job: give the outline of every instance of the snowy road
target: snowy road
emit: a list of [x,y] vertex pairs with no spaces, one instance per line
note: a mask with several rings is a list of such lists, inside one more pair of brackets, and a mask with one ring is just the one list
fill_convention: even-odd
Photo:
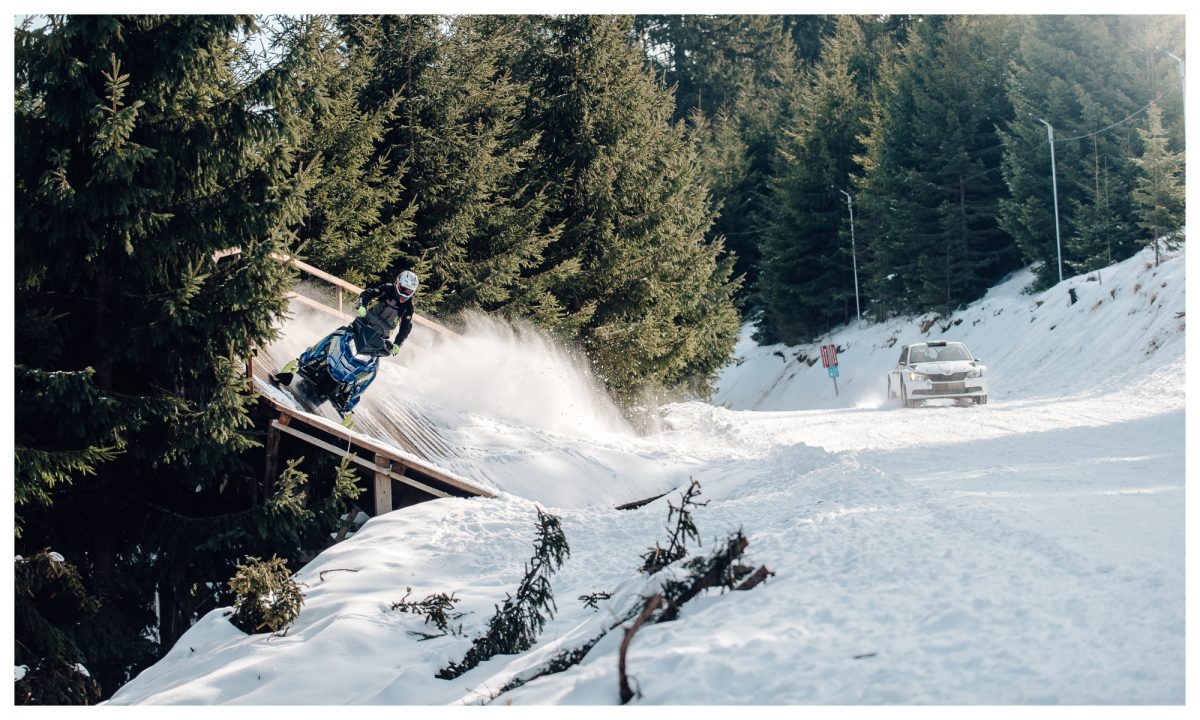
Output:
[[[875,654],[849,666],[828,656],[797,667],[784,703],[967,703],[1100,704],[1182,702],[1184,682],[1184,409],[1180,392],[1163,401],[1153,378],[1127,392],[1071,399],[998,402],[979,407],[881,408],[772,413],[732,412],[699,405],[683,408],[673,422],[679,428],[720,427],[740,456],[727,467],[732,475],[748,468],[746,453],[763,453],[766,466],[792,475],[790,500],[812,531],[782,533],[770,554],[800,552],[804,590],[797,588],[797,615],[806,634],[832,634],[861,644],[842,648],[842,657]],[[788,459],[799,442],[829,450],[831,466],[817,472],[792,471]],[[751,531],[773,510],[753,505],[736,516]],[[812,482],[835,468],[846,477],[840,483]]]

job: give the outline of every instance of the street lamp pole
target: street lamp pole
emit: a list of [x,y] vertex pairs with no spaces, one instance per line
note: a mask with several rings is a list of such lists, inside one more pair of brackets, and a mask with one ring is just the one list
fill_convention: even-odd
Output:
[[1063,281],[1061,244],[1057,192],[1056,170],[1053,128],[1050,123],[1040,118],[1034,118],[1047,127],[1051,161],[1055,222],[1059,282]]
[[1183,105],[1183,116],[1186,125],[1186,109],[1185,86],[1185,64],[1184,60],[1178,57],[1169,51],[1163,48],[1157,48],[1177,62],[1181,91],[1181,101]]
[[859,288],[857,271],[856,248],[854,230],[854,219],[851,194],[844,190],[839,190],[842,194],[846,196],[849,210],[850,224],[852,244],[852,259],[854,276],[856,307],[856,312],[859,323],[861,324],[861,312],[859,296]]

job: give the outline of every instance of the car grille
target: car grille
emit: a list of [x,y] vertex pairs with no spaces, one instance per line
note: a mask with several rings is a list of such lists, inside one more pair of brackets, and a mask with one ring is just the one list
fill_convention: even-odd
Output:
[[964,381],[967,377],[967,372],[962,372],[946,374],[929,374],[928,379],[934,382],[959,382]]

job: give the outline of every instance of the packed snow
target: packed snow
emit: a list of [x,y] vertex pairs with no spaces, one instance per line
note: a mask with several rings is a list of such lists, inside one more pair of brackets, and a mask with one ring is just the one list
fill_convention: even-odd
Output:
[[[739,528],[750,541],[744,559],[775,574],[753,590],[709,593],[686,604],[678,620],[640,627],[629,647],[628,673],[638,693],[631,705],[1183,705],[1185,701],[1185,257],[1181,251],[1157,266],[1148,251],[1120,264],[1029,295],[1030,272],[1017,273],[977,302],[949,317],[905,317],[878,324],[853,323],[806,347],[758,347],[746,330],[712,400],[665,406],[659,429],[640,435],[623,423],[576,358],[532,331],[477,318],[458,339],[416,343],[385,366],[361,407],[369,414],[418,407],[446,443],[446,468],[497,491],[498,499],[441,499],[379,516],[296,572],[307,598],[298,619],[283,635],[246,635],[228,622],[228,607],[206,614],[163,659],[118,691],[108,705],[618,705],[618,657],[623,628],[604,633],[662,581],[638,572],[643,552],[668,538],[668,509],[695,478],[706,504],[692,510],[703,543],[688,550],[700,556]],[[557,609],[532,651],[494,658],[453,681],[434,678],[438,670],[459,659],[519,582],[531,557],[538,507],[561,518],[571,555],[551,580]],[[962,341],[988,366],[989,404],[961,407],[944,400],[908,410],[885,398],[886,376],[904,344],[929,338]],[[421,640],[431,629],[420,616],[391,609],[410,589],[409,601],[444,592],[457,596],[462,633]],[[553,655],[604,635],[578,665],[499,693],[513,678],[530,676]],[[281,342],[289,354],[333,328],[297,319]],[[821,342],[840,348],[837,390],[819,360]],[[579,598],[603,592],[612,595],[592,609]],[[635,510],[614,507],[667,493]]]

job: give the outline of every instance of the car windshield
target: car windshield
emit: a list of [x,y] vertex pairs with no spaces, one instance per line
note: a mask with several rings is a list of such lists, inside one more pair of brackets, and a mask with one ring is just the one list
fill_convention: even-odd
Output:
[[927,362],[971,360],[971,355],[962,344],[948,344],[944,346],[919,346],[911,348],[909,360],[910,364],[916,363]]

